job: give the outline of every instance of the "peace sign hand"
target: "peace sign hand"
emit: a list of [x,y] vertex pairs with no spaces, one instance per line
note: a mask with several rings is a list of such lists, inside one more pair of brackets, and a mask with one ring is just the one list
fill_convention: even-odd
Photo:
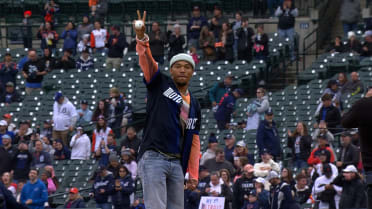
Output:
[[[138,20],[133,21],[133,27],[136,33],[137,38],[140,40],[142,40],[144,38],[145,34],[145,25],[146,15],[146,11],[143,12],[143,15],[141,19],[141,15],[140,12],[141,11],[137,10]],[[137,28],[136,25],[136,21],[138,24],[138,21],[142,21],[142,26],[141,28]]]

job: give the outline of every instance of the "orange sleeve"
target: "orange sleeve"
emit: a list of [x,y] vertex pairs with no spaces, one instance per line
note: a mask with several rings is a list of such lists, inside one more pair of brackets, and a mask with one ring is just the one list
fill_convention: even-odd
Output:
[[320,162],[319,158],[315,157],[314,158],[314,154],[317,149],[314,149],[311,153],[309,158],[308,161],[309,166],[310,165],[314,165],[319,163]]
[[94,153],[94,150],[96,141],[96,137],[95,132],[93,132],[92,139],[92,153]]
[[138,54],[139,58],[139,64],[144,74],[145,79],[148,84],[157,71],[158,70],[158,66],[154,59],[153,59],[151,51],[149,45],[149,39],[148,35],[145,34],[145,38],[144,40],[140,40],[136,37],[137,44],[136,46],[136,50]]
[[190,178],[190,179],[194,179],[198,180],[199,170],[200,151],[200,142],[199,135],[193,135],[193,139],[191,149],[188,165],[188,170]]
[[95,48],[95,38],[93,34],[93,32],[91,32],[90,39],[91,48]]

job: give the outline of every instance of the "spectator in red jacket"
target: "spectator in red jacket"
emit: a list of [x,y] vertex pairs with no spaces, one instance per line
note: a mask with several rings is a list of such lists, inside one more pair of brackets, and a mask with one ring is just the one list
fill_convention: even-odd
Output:
[[319,146],[312,151],[308,160],[308,164],[311,165],[315,165],[321,162],[319,158],[321,150],[328,150],[330,154],[330,163],[333,163],[335,160],[335,156],[332,150],[329,146],[327,137],[324,135],[320,135],[319,137],[318,135],[318,140]]

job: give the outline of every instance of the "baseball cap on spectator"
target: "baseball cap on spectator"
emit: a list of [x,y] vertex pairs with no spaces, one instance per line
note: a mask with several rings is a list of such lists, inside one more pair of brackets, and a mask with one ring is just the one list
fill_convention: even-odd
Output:
[[0,126],[8,126],[7,122],[4,120],[0,120]]
[[241,96],[245,93],[244,92],[241,88],[238,88],[234,90],[235,92],[239,93],[240,97]]
[[97,172],[100,173],[106,170],[107,169],[106,166],[102,165],[101,164],[98,168]]
[[228,139],[232,139],[232,135],[231,134],[227,134],[224,136],[224,140]]
[[19,123],[19,125],[26,124],[30,124],[25,120],[21,120]]
[[244,166],[243,170],[249,173],[253,173],[254,171],[254,167],[250,164],[248,164]]
[[255,179],[255,182],[260,183],[264,185],[266,181],[264,178],[260,177],[259,177]]
[[329,159],[330,159],[331,154],[328,150],[324,149],[320,151],[319,156],[326,156],[328,160]]
[[200,165],[199,170],[199,172],[205,171],[209,171],[208,170],[204,165]]
[[279,178],[279,174],[275,171],[270,171],[270,172],[267,177],[268,182],[269,181],[275,178]]
[[348,137],[352,137],[352,133],[351,135],[350,131],[346,131],[342,132],[341,136],[345,137],[350,136]]
[[88,105],[88,101],[86,100],[82,100],[81,103],[82,104]]
[[208,141],[208,143],[218,143],[218,141],[214,133],[212,133],[209,138]]
[[80,191],[75,187],[74,187],[70,189],[69,192],[69,193],[76,194]]
[[79,126],[75,129],[79,130],[83,130],[83,127]]
[[250,190],[249,195],[256,196],[257,194],[257,193],[255,189],[251,189],[253,190]]
[[123,156],[123,154],[126,155],[131,155],[130,149],[128,148],[124,149],[121,153]]
[[116,154],[110,154],[109,159],[110,163],[111,161],[115,162],[118,162],[118,158],[117,158]]
[[25,18],[27,14],[29,17],[33,14],[32,13],[30,10],[26,10],[25,12],[24,10],[24,16]]
[[244,141],[242,140],[241,140],[237,142],[236,146],[242,147],[246,147],[246,145]]
[[10,81],[6,83],[6,87],[14,87],[14,83]]
[[261,152],[261,155],[267,154],[271,154],[268,149],[264,148],[263,148]]
[[8,113],[6,114],[5,115],[4,113],[3,118],[7,119],[11,119],[13,117]]
[[273,115],[274,114],[272,109],[270,106],[265,112],[266,115]]
[[363,37],[372,36],[372,30],[367,30],[369,31],[365,31],[364,35],[363,36]]
[[332,174],[332,170],[331,166],[327,163],[325,163],[324,165],[323,163],[323,167],[322,171],[323,169],[323,174],[326,174],[324,175],[328,174]]
[[200,12],[200,10],[199,6],[194,6],[193,8],[194,12],[195,10],[199,10]]
[[51,120],[48,119],[44,121],[44,124],[51,124]]
[[344,170],[343,168],[343,172],[346,173],[357,173],[358,172],[355,166],[353,165],[348,165]]
[[4,134],[2,137],[2,139],[11,139],[11,138],[8,134]]
[[351,31],[349,31],[347,35],[348,36],[348,40],[349,39],[354,36],[355,38],[355,32]]
[[56,99],[54,100],[58,102],[61,97],[62,99],[63,95],[61,92],[56,92],[55,95],[54,99]]
[[326,135],[325,134],[321,134],[317,136],[317,139],[320,139],[328,141],[328,139]]

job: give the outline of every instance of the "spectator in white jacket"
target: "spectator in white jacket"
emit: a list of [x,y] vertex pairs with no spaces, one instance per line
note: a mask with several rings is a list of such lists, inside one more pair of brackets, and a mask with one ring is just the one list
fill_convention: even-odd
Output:
[[265,178],[270,172],[271,171],[275,171],[278,173],[280,172],[280,168],[279,164],[275,162],[272,158],[271,154],[265,149],[264,148],[261,156],[262,162],[254,164],[254,176],[258,177],[262,177]]
[[205,162],[210,159],[214,159],[216,156],[216,154],[215,154],[218,147],[218,142],[216,137],[214,133],[212,133],[209,138],[208,141],[208,149],[203,154],[200,161],[200,165],[204,165]]
[[83,128],[81,127],[77,127],[76,132],[77,132],[72,138],[70,142],[71,152],[71,160],[88,160],[90,157],[91,153],[90,148],[91,150],[91,143],[89,137],[83,132]]
[[68,136],[69,132],[74,130],[74,127],[76,123],[78,115],[75,107],[66,97],[65,98],[61,92],[57,92],[55,95],[55,102],[53,108],[53,118],[54,126],[53,135],[53,139],[61,139],[63,142],[66,147],[68,144]]

